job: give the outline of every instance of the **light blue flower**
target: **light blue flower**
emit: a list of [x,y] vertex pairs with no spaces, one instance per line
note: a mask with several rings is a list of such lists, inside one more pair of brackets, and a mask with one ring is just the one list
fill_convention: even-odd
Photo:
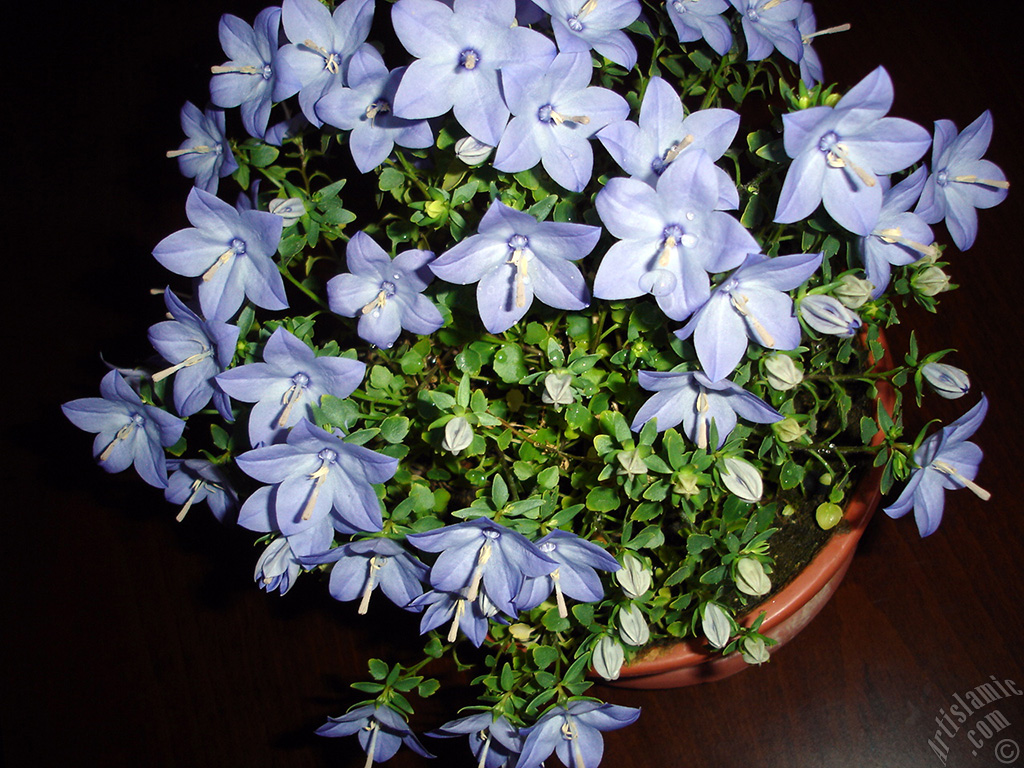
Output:
[[101,397],[77,399],[61,405],[64,414],[75,426],[85,431],[96,433],[93,451],[102,468],[109,472],[119,472],[133,465],[143,480],[154,487],[166,488],[168,484],[167,465],[164,449],[176,443],[183,433],[185,422],[155,406],[146,404],[127,383],[118,371],[112,370],[105,375],[100,384]]
[[169,461],[167,465],[175,471],[170,475],[164,495],[167,501],[181,507],[176,519],[180,522],[194,504],[205,501],[216,518],[224,523],[228,516],[236,511],[239,505],[238,495],[221,469],[208,461],[200,459],[188,459],[180,462]]
[[228,396],[214,383],[214,377],[228,367],[232,361],[239,332],[238,327],[217,320],[205,321],[189,309],[167,288],[164,295],[167,308],[173,320],[163,321],[150,327],[148,337],[155,349],[171,366],[152,375],[155,382],[174,374],[173,397],[175,408],[180,416],[187,417],[205,408],[212,398],[220,416],[230,423],[234,418]]
[[278,103],[297,93],[302,114],[316,126],[322,125],[315,109],[316,102],[334,86],[344,85],[349,61],[358,48],[365,43],[371,26],[374,9],[374,0],[343,0],[332,13],[319,0],[285,0],[282,4],[282,21],[285,33],[290,42],[279,49],[277,57],[277,76],[273,90],[273,100]]
[[922,366],[920,370],[923,377],[937,394],[946,399],[957,399],[965,395],[970,390],[970,382],[967,372],[957,367],[943,363],[931,362]]
[[497,146],[510,114],[502,96],[498,72],[510,64],[551,60],[556,53],[555,44],[538,32],[515,24],[516,0],[492,0],[484,4],[471,0],[455,0],[452,7],[436,0],[400,0],[391,8],[394,31],[404,46],[416,59],[406,70],[395,96],[393,105],[396,116],[414,120],[441,116],[452,109],[459,124],[477,140],[491,146]]
[[611,300],[634,298],[648,293],[654,296],[663,312],[673,320],[684,320],[710,298],[710,274],[736,268],[750,254],[760,249],[752,235],[734,218],[721,210],[719,175],[704,150],[682,153],[659,178],[655,189],[638,179],[614,178],[597,194],[596,207],[601,220],[612,235],[620,239],[606,252],[595,277],[594,296]]
[[350,272],[332,277],[326,285],[330,310],[342,316],[359,318],[357,333],[359,337],[381,348],[391,348],[403,329],[423,335],[432,333],[443,325],[443,319],[438,309],[422,293],[434,276],[428,266],[434,257],[433,252],[422,250],[407,250],[393,259],[368,235],[361,231],[353,235],[346,248],[346,261]]
[[416,753],[427,758],[434,757],[421,744],[409,728],[406,720],[400,713],[386,706],[364,705],[353,710],[340,717],[329,717],[328,722],[318,728],[316,734],[327,737],[335,737],[357,735],[360,745],[367,756],[367,766],[388,760],[394,756],[403,744]]
[[449,738],[468,735],[470,749],[477,762],[477,768],[503,768],[515,764],[515,760],[522,748],[522,739],[517,728],[511,725],[505,717],[491,712],[484,712],[447,722],[438,729],[426,735],[437,738]]
[[304,564],[336,563],[331,570],[329,590],[334,599],[345,602],[360,599],[358,613],[363,614],[367,612],[371,595],[377,587],[394,603],[403,609],[423,593],[422,583],[427,579],[428,570],[425,565],[406,551],[399,543],[386,538],[371,538],[348,543],[321,553],[315,553],[302,559]]
[[281,217],[259,210],[238,210],[213,195],[198,188],[192,188],[186,202],[186,215],[193,226],[174,233],[161,240],[153,251],[153,255],[159,263],[172,272],[189,277],[201,277],[198,290],[199,302],[206,319],[227,321],[237,312],[246,297],[259,306],[272,311],[288,307],[282,277],[273,259],[283,229]]
[[240,107],[243,126],[251,136],[262,139],[268,124],[275,78],[274,63],[278,49],[281,9],[276,6],[265,9],[258,14],[252,27],[238,17],[228,14],[222,15],[219,26],[219,36],[222,48],[230,60],[224,64],[212,67],[213,76],[210,84],[211,102],[222,108]]
[[899,172],[920,159],[930,144],[927,131],[910,121],[885,116],[893,102],[892,82],[884,68],[879,67],[847,92],[834,107],[818,106],[783,115],[785,152],[794,160],[785,177],[775,218],[776,223],[793,223],[809,217],[821,203],[838,224],[852,233],[864,236],[870,234],[879,216],[882,203],[882,189],[878,176]]
[[245,365],[227,370],[216,377],[217,384],[230,396],[241,401],[255,403],[249,417],[249,435],[252,446],[280,441],[284,437],[285,431],[310,415],[309,406],[318,405],[322,396],[328,394],[341,398],[349,397],[359,385],[365,373],[365,363],[348,358],[316,355],[312,349],[283,327],[279,327],[268,340],[263,351],[264,362]]
[[568,614],[565,596],[581,602],[597,602],[604,598],[604,589],[596,569],[612,572],[620,570],[621,566],[612,556],[599,546],[572,533],[555,529],[536,542],[538,550],[558,564],[557,568],[549,574],[525,579],[524,584],[514,603],[521,610],[530,610],[540,605],[554,592],[559,613],[564,619]]
[[658,432],[682,424],[682,430],[700,449],[709,447],[710,428],[713,421],[718,437],[718,443],[712,448],[720,448],[736,425],[739,416],[750,422],[766,424],[783,420],[783,415],[754,395],[729,380],[712,381],[700,371],[675,372],[639,371],[638,382],[643,389],[655,392],[639,409],[631,425],[633,431],[638,432],[647,421],[656,418]]
[[787,58],[794,62],[799,62],[803,49],[800,33],[795,25],[804,0],[729,0],[741,15],[742,26],[748,49],[747,61],[759,61],[768,57],[774,48]]
[[446,281],[462,285],[477,282],[477,305],[484,325],[490,333],[501,333],[523,318],[535,298],[549,306],[570,311],[588,307],[590,296],[579,268],[572,263],[584,257],[594,248],[600,236],[601,228],[582,224],[537,221],[532,215],[513,209],[496,199],[481,219],[477,233],[458,243],[429,265],[434,274]]
[[502,623],[506,623],[498,614],[498,610],[488,598],[485,588],[481,587],[476,597],[472,600],[467,599],[463,594],[433,590],[428,591],[416,598],[406,607],[410,610],[423,613],[420,624],[420,635],[446,624],[450,624],[446,640],[452,644],[457,640],[460,629],[475,647],[479,648],[485,639],[489,630],[489,622],[493,619]]
[[733,38],[729,22],[721,15],[730,7],[726,0],[666,0],[665,5],[670,19],[681,43],[692,42],[703,38],[720,57],[726,55],[732,47]]
[[974,483],[982,457],[982,450],[975,444],[968,441],[984,420],[988,406],[987,398],[983,395],[979,403],[958,419],[926,438],[914,453],[914,460],[917,465],[903,491],[894,503],[883,509],[890,517],[898,518],[913,510],[921,536],[927,536],[934,532],[941,522],[944,505],[944,491],[967,487],[984,501],[990,499],[990,493]]
[[523,750],[516,764],[517,768],[539,768],[553,751],[567,768],[595,768],[600,764],[603,753],[603,738],[600,732],[618,729],[632,724],[640,715],[639,709],[592,701],[572,701],[566,705],[554,707],[546,712],[535,725],[521,731],[525,737]]
[[954,123],[948,120],[935,121],[935,140],[932,149],[932,171],[922,192],[916,211],[927,223],[933,224],[944,220],[956,246],[962,251],[969,249],[976,239],[978,225],[976,209],[993,207],[1005,199],[1009,185],[1002,170],[992,162],[982,159],[991,140],[992,126],[992,115],[987,109],[959,135]]
[[[632,177],[640,179],[653,187],[671,163],[683,153],[704,150],[712,163],[721,158],[734,139],[740,122],[740,116],[732,110],[715,108],[696,111],[685,117],[679,95],[669,83],[660,77],[653,77],[648,82],[640,108],[638,124],[625,120],[611,124],[601,130],[597,137],[622,169]],[[737,208],[739,200],[735,184],[728,174],[716,166],[720,184],[720,208]]]
[[637,19],[642,9],[638,0],[534,0],[538,6],[549,13],[551,24],[559,50],[568,53],[588,53],[592,49],[602,56],[630,70],[636,65],[637,50],[623,29]]
[[187,178],[193,178],[196,187],[212,194],[216,193],[221,178],[231,175],[238,167],[225,134],[225,116],[223,110],[210,108],[203,112],[190,102],[186,102],[180,113],[181,127],[187,137],[177,150],[167,152],[168,158],[177,158],[180,172]]
[[806,282],[822,263],[821,253],[784,256],[769,258],[761,254],[750,254],[740,267],[715,288],[710,298],[676,334],[681,340],[693,336],[698,358],[708,380],[717,381],[729,375],[742,360],[749,338],[767,349],[791,350],[800,345],[801,329],[793,308],[793,301],[785,292],[796,288]]
[[589,139],[599,130],[610,123],[626,119],[629,111],[627,101],[611,90],[590,85],[593,64],[589,53],[562,53],[549,63],[510,65],[503,69],[501,75],[504,96],[513,117],[506,128],[497,147],[493,163],[497,170],[514,173],[533,168],[539,162],[552,179],[570,191],[581,192],[590,180],[593,167],[593,152]]

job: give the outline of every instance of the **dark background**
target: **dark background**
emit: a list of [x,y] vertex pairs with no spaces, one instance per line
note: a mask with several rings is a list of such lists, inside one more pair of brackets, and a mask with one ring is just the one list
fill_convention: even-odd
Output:
[[[7,766],[361,766],[362,754],[352,739],[322,740],[312,733],[328,714],[340,715],[353,699],[346,685],[364,676],[366,653],[388,634],[415,631],[415,620],[375,604],[376,622],[358,619],[309,579],[284,598],[260,593],[250,580],[257,554],[244,531],[219,527],[202,505],[176,525],[173,508],[130,472],[109,477],[89,461],[91,438],[62,419],[58,403],[98,393],[102,351],[111,362],[129,366],[149,353],[145,329],[163,315],[162,299],[147,294],[168,280],[148,254],[161,237],[186,225],[182,206],[190,184],[162,154],[181,142],[177,111],[186,99],[204,103],[210,65],[223,62],[215,30],[222,11],[252,20],[263,4],[247,1],[147,3],[26,4],[5,31],[4,165],[15,169],[4,185],[5,265],[15,273],[4,281],[5,340],[2,458],[4,474],[0,562],[3,568],[2,751]],[[922,542],[911,519],[876,518],[839,593],[809,627],[766,666],[713,685],[651,693],[600,689],[596,695],[644,710],[636,726],[606,736],[605,767],[676,766],[912,767],[942,765],[927,743],[954,697],[996,677],[1023,685],[1021,443],[1022,169],[1022,114],[1019,27],[994,3],[817,0],[818,27],[852,21],[854,31],[817,42],[828,76],[848,88],[880,63],[891,72],[897,93],[893,113],[926,125],[946,117],[962,128],[990,107],[996,132],[989,153],[1016,186],[1003,206],[981,213],[980,236],[971,251],[954,257],[950,272],[964,288],[943,298],[940,317],[910,311],[924,349],[957,347],[955,363],[971,372],[975,389],[964,402],[928,402],[928,415],[949,422],[987,392],[992,411],[976,438],[988,453],[978,481],[994,493],[987,504],[962,491],[949,496],[940,531]],[[978,749],[968,741],[968,724],[949,740],[948,766],[994,766],[993,746],[1005,737],[1024,744],[1024,696],[993,703],[1011,724]],[[417,716],[421,731],[443,722],[465,698],[456,693],[436,696]],[[444,755],[469,765],[464,743],[430,742]],[[403,750],[389,765],[419,766],[421,759]],[[889,334],[898,350],[906,345],[906,333],[896,328]]]

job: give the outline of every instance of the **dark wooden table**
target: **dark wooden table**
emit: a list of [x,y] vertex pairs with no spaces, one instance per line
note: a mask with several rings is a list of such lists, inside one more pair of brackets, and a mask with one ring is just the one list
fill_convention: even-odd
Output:
[[[32,17],[5,29],[16,55],[5,69],[4,165],[16,169],[4,188],[4,263],[16,276],[5,280],[4,506],[0,553],[3,570],[2,743],[6,766],[362,766],[354,740],[322,740],[311,733],[327,716],[345,711],[348,683],[363,676],[364,651],[409,622],[370,627],[309,582],[284,598],[262,594],[250,582],[256,554],[241,531],[221,528],[200,508],[179,526],[161,496],[129,474],[108,477],[88,461],[90,439],[61,419],[58,403],[95,394],[102,372],[100,349],[122,365],[148,353],[145,330],[162,312],[161,302],[143,291],[166,280],[148,254],[160,237],[183,226],[181,207],[187,187],[161,155],[180,142],[177,109],[185,99],[204,100],[208,65],[221,62],[215,29],[222,10],[251,19],[261,5],[243,0],[154,4],[115,1],[22,9]],[[809,627],[766,666],[713,685],[653,693],[601,690],[614,703],[644,708],[639,724],[607,737],[604,764],[610,768],[710,768],[999,766],[994,753],[1024,743],[1024,695],[1001,698],[941,733],[945,761],[929,745],[958,698],[995,679],[1024,691],[1022,440],[1021,320],[1024,292],[1021,189],[999,208],[982,212],[978,243],[949,268],[962,289],[944,297],[938,318],[912,311],[924,347],[959,347],[955,362],[971,372],[976,390],[965,402],[930,404],[929,415],[949,421],[985,391],[992,401],[989,419],[976,436],[987,453],[978,481],[994,493],[987,504],[962,491],[948,496],[945,520],[936,535],[920,541],[913,522],[877,516],[839,593]],[[896,82],[895,113],[930,127],[934,119],[949,118],[962,128],[988,107],[996,122],[989,154],[1018,186],[1023,182],[1020,26],[992,3],[819,2],[819,27],[851,21],[854,31],[818,42],[828,75],[848,87],[882,63]],[[445,764],[463,764],[464,744],[435,743]],[[423,713],[437,723],[459,699],[443,696]],[[423,762],[404,750],[390,763],[398,768]],[[899,349],[907,339],[897,328],[890,334]]]

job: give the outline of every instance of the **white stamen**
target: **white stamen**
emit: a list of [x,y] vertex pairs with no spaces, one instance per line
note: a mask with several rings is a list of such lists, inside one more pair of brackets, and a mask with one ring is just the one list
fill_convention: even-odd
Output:
[[216,151],[215,148],[205,145],[196,145],[191,147],[168,151],[166,153],[166,158],[174,158],[190,154],[204,154]]
[[190,356],[183,361],[163,370],[153,374],[151,378],[153,382],[158,382],[184,367],[189,367],[194,365],[211,356],[213,352],[210,348]]
[[314,480],[314,484],[311,492],[302,512],[301,518],[304,522],[310,519],[314,509],[323,483],[326,479],[329,473],[329,467],[325,459],[319,469],[309,475],[309,478]]
[[489,750],[490,744],[490,738],[486,731],[479,731],[479,737],[484,743],[479,756],[477,768],[485,768],[486,760]]
[[575,760],[575,768],[586,768],[581,748],[578,737],[578,731],[571,717],[568,717],[561,727],[562,737],[573,742],[573,749]]
[[841,143],[837,143],[832,150],[827,153],[826,160],[829,166],[835,168],[849,167],[867,187],[873,187],[877,185],[877,180],[875,176],[864,169],[854,164],[849,158],[847,154],[847,147]]
[[303,45],[320,54],[325,60],[325,68],[333,74],[337,74],[340,70],[340,64],[335,53],[330,53],[324,48],[309,39],[303,40]]
[[581,19],[588,15],[596,8],[598,0],[588,0],[581,8],[579,12],[576,16],[577,19]]
[[379,725],[375,719],[366,729],[371,732],[370,740],[367,746],[366,762],[364,764],[364,768],[372,768],[376,743],[379,732]]
[[957,480],[983,500],[988,501],[991,497],[991,493],[977,484],[961,475],[956,469],[944,462],[938,461],[934,461],[931,466],[943,473]]
[[676,248],[677,244],[674,235],[669,235],[666,239],[658,261],[658,266],[663,268],[668,266],[670,254],[671,250]]
[[447,638],[447,642],[453,642],[457,639],[460,621],[461,617],[465,611],[465,600],[460,598],[457,602],[452,623]]
[[365,111],[366,117],[372,121],[379,114],[390,112],[390,108],[386,101],[378,100],[368,106]]
[[478,57],[476,53],[472,51],[468,51],[463,58],[462,64],[466,70],[470,70],[474,69],[478,62]]
[[369,570],[367,582],[363,592],[361,601],[358,608],[358,614],[362,615],[367,613],[371,594],[377,583],[378,572],[383,566],[378,560],[378,556],[372,556],[369,562]]
[[559,569],[557,568],[550,574],[553,582],[557,605],[560,618],[567,618],[568,614],[567,608],[563,593],[561,589]]
[[902,237],[901,228],[888,228],[875,233],[884,242],[891,244],[898,243],[919,252],[927,257],[937,257],[939,254],[938,249],[933,245],[927,245]]
[[192,492],[184,504],[176,517],[176,522],[182,522],[193,503],[196,497],[205,484],[205,480],[201,478],[197,478],[191,485]]
[[702,388],[698,395],[695,406],[698,414],[698,430],[697,443],[699,448],[706,449],[708,445],[708,423],[705,415],[709,409],[709,403],[705,392]]
[[752,314],[746,307],[749,300],[747,296],[730,294],[730,301],[732,305],[751,325],[763,346],[770,348],[774,347],[774,339],[764,326]]
[[492,552],[492,548],[490,542],[484,542],[479,551],[476,564],[473,571],[470,583],[465,596],[465,600],[472,602],[477,598],[482,577],[482,571],[483,567],[490,559]]
[[1008,181],[985,179],[980,179],[974,175],[965,175],[953,177],[952,181],[957,182],[975,184],[1004,189],[1008,189],[1010,185]]
[[202,280],[205,282],[210,280],[219,268],[225,264],[235,252],[233,248],[231,248],[221,254],[211,267],[202,275]]
[[235,73],[246,74],[263,74],[263,68],[258,68],[252,65],[235,66],[221,65],[211,66],[211,74],[218,74]]
[[787,0],[769,0],[764,6],[759,10],[764,11],[770,10],[775,7],[786,1]]
[[366,315],[375,309],[381,309],[385,306],[387,297],[385,291],[381,290],[376,297],[376,298],[362,308],[361,313]]
[[566,122],[581,124],[585,125],[590,123],[590,118],[585,115],[574,116],[564,115],[556,111],[552,110],[549,115],[551,119],[556,125],[560,125]]
[[304,386],[294,382],[290,388],[285,392],[282,398],[282,403],[284,407],[277,421],[277,426],[282,428],[286,427],[292,408],[301,397],[304,390]]
[[810,40],[818,36],[842,32],[849,31],[852,26],[848,23],[845,24],[834,26],[805,35],[802,36],[802,42],[807,45],[810,41]]
[[695,138],[692,134],[688,134],[680,141],[672,145],[665,154],[664,161],[667,164],[675,160],[681,152],[693,142]]
[[119,442],[127,439],[132,433],[136,426],[136,421],[133,419],[120,428],[111,442],[103,451],[99,456],[99,461],[103,461],[107,460]]
[[525,249],[521,248],[515,248],[511,257],[508,263],[513,264],[516,268],[515,278],[516,286],[516,306],[521,307],[525,306],[525,283],[529,280],[528,267],[528,262]]

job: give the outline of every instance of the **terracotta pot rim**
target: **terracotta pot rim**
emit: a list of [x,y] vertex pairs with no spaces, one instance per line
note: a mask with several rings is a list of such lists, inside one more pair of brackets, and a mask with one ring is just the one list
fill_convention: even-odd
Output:
[[[740,620],[747,627],[764,611],[767,615],[758,630],[771,636],[771,630],[787,621],[814,597],[838,574],[845,570],[853,556],[858,543],[881,498],[880,486],[883,468],[872,466],[859,483],[844,512],[844,526],[834,534],[803,570],[774,596],[749,610]],[[621,669],[619,677],[624,680],[646,677],[689,667],[695,667],[727,658],[710,650],[704,641],[690,638],[673,644],[656,647]],[[886,381],[878,384],[879,398],[891,414],[896,395]],[[879,366],[884,369],[893,367],[888,351]],[[884,436],[880,431],[871,444],[879,444]]]

